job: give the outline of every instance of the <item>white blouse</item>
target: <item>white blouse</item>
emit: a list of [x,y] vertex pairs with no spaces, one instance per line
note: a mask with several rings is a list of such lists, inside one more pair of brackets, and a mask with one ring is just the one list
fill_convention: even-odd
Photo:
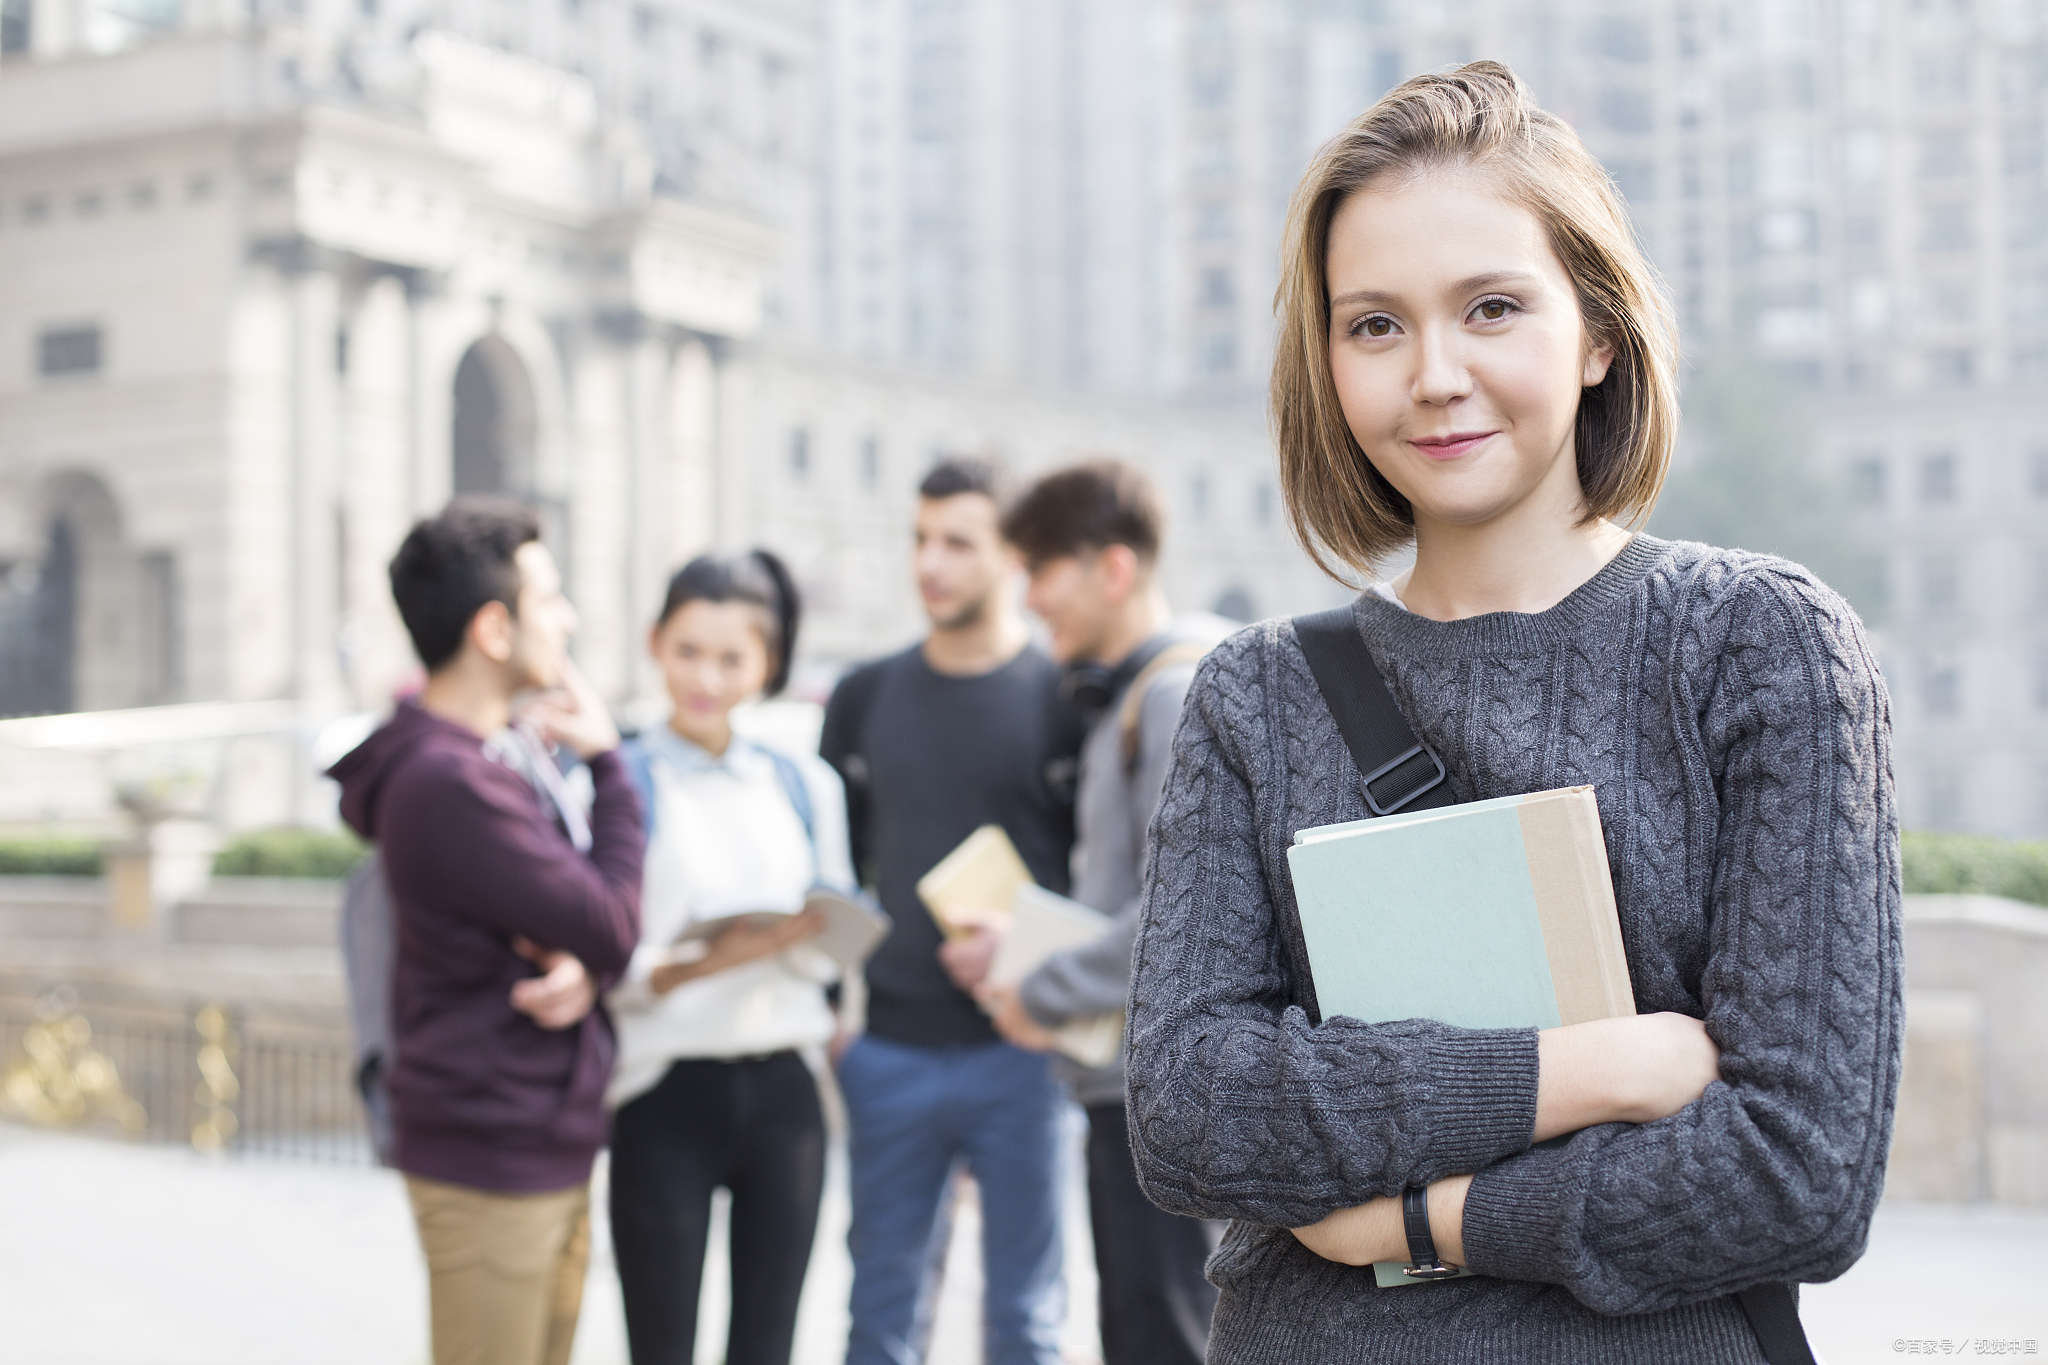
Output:
[[643,937],[623,979],[609,996],[620,1047],[607,1101],[615,1107],[654,1087],[675,1059],[735,1059],[824,1044],[836,1027],[822,990],[839,972],[832,960],[807,945],[694,980],[658,997],[648,986],[651,973],[690,924],[748,910],[796,911],[814,885],[853,889],[843,786],[836,772],[815,755],[791,755],[810,800],[816,850],[768,752],[756,742],[735,736],[724,755],[716,757],[664,727],[643,733],[654,789],[654,828],[646,856],[642,894]]

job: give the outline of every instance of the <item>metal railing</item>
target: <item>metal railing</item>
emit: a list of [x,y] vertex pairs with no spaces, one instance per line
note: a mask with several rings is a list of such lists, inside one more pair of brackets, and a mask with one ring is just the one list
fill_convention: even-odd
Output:
[[83,1005],[69,988],[59,987],[32,997],[0,994],[0,1119],[44,1128],[94,1132],[151,1142],[188,1144],[201,1151],[358,1165],[374,1160],[360,1101],[353,1087],[352,1044],[344,1031],[266,1019],[247,1019],[231,1007],[209,1004],[192,1010],[110,1003]]

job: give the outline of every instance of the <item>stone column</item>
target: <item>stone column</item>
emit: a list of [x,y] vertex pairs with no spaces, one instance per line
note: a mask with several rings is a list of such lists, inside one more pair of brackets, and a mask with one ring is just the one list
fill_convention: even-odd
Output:
[[30,51],[38,60],[52,60],[66,56],[82,44],[85,0],[29,0],[30,30],[29,35]]
[[670,380],[668,489],[665,510],[667,558],[677,564],[708,549],[715,543],[718,518],[719,477],[717,467],[717,372],[712,347],[702,336],[689,335],[677,347]]
[[434,361],[445,302],[443,278],[432,271],[413,271],[405,283],[409,308],[411,458],[410,463],[410,498],[414,518],[430,516],[447,503],[453,488],[452,447],[452,375],[445,383]]
[[665,423],[669,352],[668,342],[651,324],[643,324],[628,345],[625,370],[628,461],[629,539],[622,599],[625,607],[628,692],[637,699],[656,687],[652,664],[641,645],[642,633],[652,619],[665,585],[663,514],[666,503],[664,488]]
[[292,366],[291,421],[292,649],[294,694],[301,703],[317,708],[334,704],[340,695],[337,640],[339,594],[336,514],[338,503],[341,410],[338,365],[339,282],[331,259],[307,251],[290,277]]

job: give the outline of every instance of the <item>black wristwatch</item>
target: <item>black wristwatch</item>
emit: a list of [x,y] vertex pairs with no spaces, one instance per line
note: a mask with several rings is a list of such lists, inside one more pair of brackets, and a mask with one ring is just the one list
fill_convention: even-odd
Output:
[[1459,1275],[1459,1268],[1444,1263],[1438,1254],[1430,1228],[1426,1187],[1411,1186],[1404,1190],[1402,1196],[1403,1221],[1411,1262],[1403,1271],[1403,1275],[1420,1280],[1439,1280]]

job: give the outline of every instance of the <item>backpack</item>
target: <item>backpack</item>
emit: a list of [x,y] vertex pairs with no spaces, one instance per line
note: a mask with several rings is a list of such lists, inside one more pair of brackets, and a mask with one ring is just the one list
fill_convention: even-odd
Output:
[[[792,758],[767,745],[756,743],[755,747],[770,760],[779,783],[803,827],[813,853],[814,869],[818,863],[817,836],[811,794],[798,765]],[[656,828],[656,795],[653,774],[653,756],[636,735],[622,744],[619,752],[641,803],[644,836],[651,842]]]
[[347,875],[340,914],[340,944],[354,1043],[352,1081],[365,1106],[373,1152],[380,1165],[393,1166],[393,1125],[385,1079],[392,1043],[392,980],[395,961],[395,924],[391,898],[382,871],[380,854],[374,849]]

